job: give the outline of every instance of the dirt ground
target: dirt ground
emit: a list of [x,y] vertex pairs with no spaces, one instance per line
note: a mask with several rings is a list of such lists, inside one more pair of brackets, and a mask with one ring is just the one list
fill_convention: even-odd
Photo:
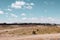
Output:
[[[2,33],[2,34],[0,34],[0,40],[60,40],[60,33],[52,33],[52,34],[32,34],[32,35],[16,35],[17,33],[16,34],[8,34],[8,33],[4,33],[4,32],[11,32],[12,31],[12,32],[16,30],[21,30],[21,29],[24,29],[24,28],[22,28],[21,27],[19,28],[18,26],[17,28],[12,28],[12,29],[3,29],[3,30],[0,30],[0,33]],[[28,29],[28,28],[25,28],[27,32],[28,31],[27,29]],[[29,27],[29,30],[31,30],[31,28]],[[34,29],[36,29],[35,27]],[[44,27],[43,27],[44,30]],[[40,27],[40,26],[39,26]],[[50,27],[49,27],[50,28]],[[57,28],[58,29],[58,28]],[[53,29],[54,30],[54,29]],[[4,34],[3,34],[4,33]]]
[[13,35],[6,34],[2,34],[1,36],[0,34],[0,40],[60,40],[60,34],[47,34],[35,35],[30,35],[26,36],[25,34],[25,36]]

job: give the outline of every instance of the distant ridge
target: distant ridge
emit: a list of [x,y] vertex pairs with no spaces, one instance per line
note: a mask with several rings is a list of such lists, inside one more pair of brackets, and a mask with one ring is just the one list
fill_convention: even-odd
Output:
[[56,24],[44,23],[9,23],[11,24],[7,23],[0,23],[0,25],[60,25],[60,24]]

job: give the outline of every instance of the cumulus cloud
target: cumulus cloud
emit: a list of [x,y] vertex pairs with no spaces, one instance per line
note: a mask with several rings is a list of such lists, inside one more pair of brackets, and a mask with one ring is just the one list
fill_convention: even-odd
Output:
[[5,12],[0,10],[0,14],[5,14],[3,13]]
[[12,9],[13,8],[18,8],[16,9],[22,8],[23,5],[24,7],[25,3],[24,1],[16,1],[16,2],[11,4]]
[[16,2],[11,4],[11,7],[17,9],[25,8],[30,9],[32,9],[32,5],[33,7],[34,3],[28,3],[24,1],[16,1]]
[[35,3],[26,3],[27,7],[26,5],[26,9],[32,9],[34,4]]

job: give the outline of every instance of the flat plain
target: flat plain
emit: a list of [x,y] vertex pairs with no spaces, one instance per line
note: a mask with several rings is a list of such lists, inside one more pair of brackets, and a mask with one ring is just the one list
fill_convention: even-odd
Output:
[[60,26],[56,25],[58,26],[54,25],[0,25],[0,40],[60,40]]

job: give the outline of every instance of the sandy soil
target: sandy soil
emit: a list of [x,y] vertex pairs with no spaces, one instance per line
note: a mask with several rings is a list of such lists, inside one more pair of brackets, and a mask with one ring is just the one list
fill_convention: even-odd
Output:
[[[60,33],[56,33],[58,34],[46,34],[34,35],[23,35],[25,36],[18,35],[6,34],[1,34],[0,36],[0,40],[60,40]],[[10,29],[0,30],[0,33],[3,32],[7,31],[11,31],[19,29],[20,28],[16,28],[14,29]]]
[[25,36],[13,35],[6,34],[2,34],[1,36],[0,34],[0,40],[60,40],[60,34],[47,34],[35,35],[31,35]]
[[0,30],[0,34],[2,32],[9,31],[13,31],[21,28],[14,28],[12,29],[8,29]]

